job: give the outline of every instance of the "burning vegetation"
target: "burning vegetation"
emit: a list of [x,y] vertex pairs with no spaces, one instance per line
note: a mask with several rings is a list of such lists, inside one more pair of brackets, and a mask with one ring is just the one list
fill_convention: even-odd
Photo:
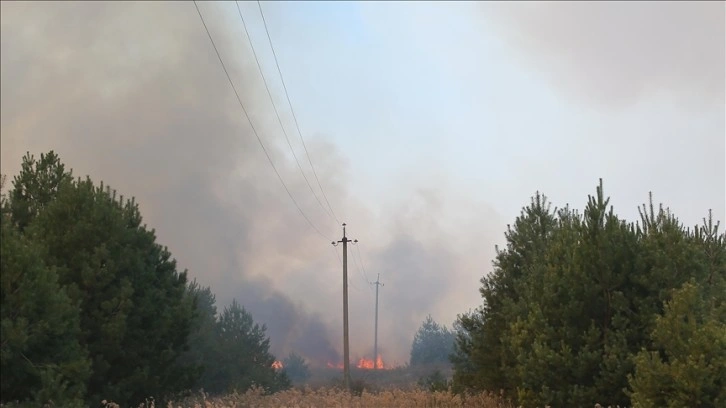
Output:
[[[360,358],[355,366],[356,368],[365,370],[370,369],[390,369],[390,367],[385,366],[382,358],[379,354],[375,361],[364,357]],[[329,362],[325,364],[327,368],[336,369],[343,369],[344,367],[343,362],[335,364]]]
[[384,364],[381,356],[378,355],[375,362],[371,359],[362,358],[358,361],[357,368],[364,369],[384,369]]

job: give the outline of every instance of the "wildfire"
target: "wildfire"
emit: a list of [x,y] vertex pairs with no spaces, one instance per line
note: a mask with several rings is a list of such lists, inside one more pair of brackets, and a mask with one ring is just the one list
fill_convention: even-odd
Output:
[[373,369],[375,368],[380,369],[384,369],[384,364],[381,356],[379,355],[378,355],[375,362],[371,359],[361,358],[357,364],[357,368],[364,369]]
[[[375,362],[371,359],[364,358],[360,358],[357,363],[355,367],[362,369],[385,369],[384,363],[381,356],[379,355]],[[343,369],[345,364],[341,363],[334,364],[329,362],[325,364],[328,368],[335,369]]]
[[274,369],[279,370],[283,368],[283,365],[281,361],[274,361],[271,367]]

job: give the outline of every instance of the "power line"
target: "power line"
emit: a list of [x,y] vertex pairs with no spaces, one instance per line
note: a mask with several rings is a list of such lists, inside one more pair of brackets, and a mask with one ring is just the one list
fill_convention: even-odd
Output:
[[281,128],[293,157],[305,181],[316,200],[325,213],[333,219],[332,212],[325,207],[314,190],[303,170],[283,124],[277,107],[272,97],[266,77],[262,69],[247,27],[240,8],[238,1],[235,1],[240,19],[241,19],[244,29],[259,71],[261,75],[270,101],[272,105],[279,124]]
[[281,80],[288,104],[289,104],[296,128],[303,146],[306,155],[320,190],[329,208],[331,213],[338,223],[340,222],[334,212],[322,187],[312,162],[301,132],[299,126],[286,86],[279,64],[278,60],[269,32],[261,5],[259,0],[257,2],[265,30],[274,58],[277,69]]
[[361,267],[363,271],[366,281],[370,283],[370,281],[367,277],[367,275],[363,262],[360,252],[359,245],[356,245],[356,250],[357,248],[358,255],[360,262]]
[[370,289],[369,283],[370,285],[370,282],[364,274],[362,273],[361,264],[356,258],[355,253],[354,251],[351,251],[353,260],[355,264],[359,274],[362,280],[363,279],[366,283],[366,287],[367,285]]
[[194,0],[193,2],[206,32],[208,36],[225,74],[233,90],[239,104],[242,109],[247,120],[256,138],[269,162],[283,187],[299,212],[313,229],[321,236],[327,240],[329,240],[311,221],[305,214],[292,195],[273,162],[258,133],[246,109],[232,80],[208,28],[196,1]]

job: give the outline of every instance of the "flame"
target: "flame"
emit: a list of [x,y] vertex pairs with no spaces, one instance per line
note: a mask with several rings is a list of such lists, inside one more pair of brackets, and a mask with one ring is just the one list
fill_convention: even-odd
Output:
[[[360,369],[385,369],[384,363],[381,356],[379,355],[375,362],[371,359],[364,358],[360,358],[357,363],[356,367]],[[326,365],[328,368],[335,369],[344,369],[344,363],[339,363],[335,364],[327,361]]]
[[357,364],[357,368],[366,369],[373,369],[375,368],[380,369],[384,369],[384,364],[381,356],[379,355],[378,355],[375,362],[371,359],[361,358]]
[[280,361],[274,361],[271,367],[274,369],[279,370],[283,368],[283,363]]

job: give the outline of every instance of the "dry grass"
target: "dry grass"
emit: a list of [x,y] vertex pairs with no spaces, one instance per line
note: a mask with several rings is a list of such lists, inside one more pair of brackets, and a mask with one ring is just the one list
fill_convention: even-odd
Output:
[[[307,387],[303,389],[291,389],[266,396],[261,388],[254,388],[243,394],[234,393],[225,397],[211,398],[202,393],[198,395],[179,402],[170,402],[165,408],[367,408],[371,407],[410,408],[517,408],[500,396],[486,393],[466,396],[455,395],[449,391],[437,392],[432,392],[421,390],[386,390],[373,393],[365,391],[357,396],[335,388],[326,388],[312,389]],[[145,404],[141,404],[138,408],[156,408],[152,399]],[[123,408],[116,404],[104,401],[105,408]],[[594,404],[594,408],[606,408],[598,404]]]
[[[261,389],[252,389],[243,394],[233,394],[218,398],[209,398],[203,394],[178,403],[169,403],[166,408],[325,408],[329,407],[344,408],[390,407],[401,408],[414,407],[431,408],[447,408],[451,407],[464,408],[515,408],[496,395],[484,394],[464,397],[455,395],[450,392],[429,392],[421,390],[389,390],[372,393],[363,391],[358,397],[334,388],[321,388],[314,390],[306,388],[304,389],[292,389],[265,396]],[[120,408],[117,404],[107,403],[106,408]],[[138,408],[151,408],[155,406],[151,403],[142,405]]]

